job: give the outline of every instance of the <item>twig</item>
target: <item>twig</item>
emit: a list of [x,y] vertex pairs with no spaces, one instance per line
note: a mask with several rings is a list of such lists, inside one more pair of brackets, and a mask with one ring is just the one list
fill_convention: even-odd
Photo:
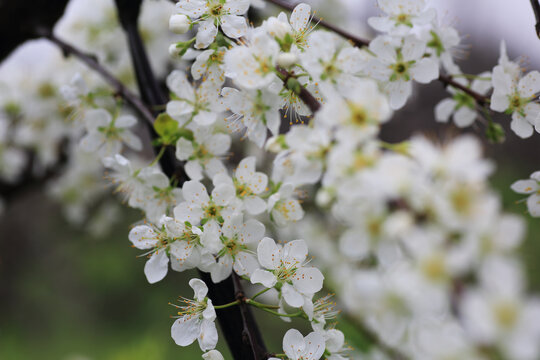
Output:
[[[320,103],[304,86],[300,86],[299,93],[297,94],[300,99],[309,107],[313,114],[317,112],[321,107]],[[281,76],[283,82],[286,87],[288,86],[288,80],[295,77],[294,73],[286,71],[286,70],[278,66],[277,70]],[[289,90],[294,90],[293,88]]]
[[533,11],[535,15],[536,21],[535,28],[537,36],[540,38],[540,4],[538,0],[531,0],[531,4]]
[[140,98],[123,84],[103,66],[99,63],[94,55],[86,53],[79,49],[55,36],[54,34],[48,31],[37,31],[40,35],[46,38],[58,46],[64,53],[67,56],[71,55],[77,58],[84,63],[90,68],[99,73],[104,80],[111,86],[118,95],[125,99],[127,103],[134,107],[141,116],[150,124],[154,122],[154,117],[150,111]]
[[474,98],[474,99],[480,106],[485,107],[489,103],[489,99],[485,96],[476,92],[469,88],[453,80],[452,75],[440,75],[438,79],[440,81],[444,84],[455,88],[469,95]]

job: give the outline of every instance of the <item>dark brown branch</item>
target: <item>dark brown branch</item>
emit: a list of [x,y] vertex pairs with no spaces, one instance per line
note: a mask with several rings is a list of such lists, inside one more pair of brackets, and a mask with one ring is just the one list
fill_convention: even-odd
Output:
[[540,38],[540,4],[538,0],[531,0],[531,4],[533,11],[534,12],[536,21],[535,28],[537,36]]
[[[322,26],[340,35],[346,39],[354,43],[355,45],[360,47],[369,45],[369,41],[358,37],[328,22],[327,22],[320,18],[313,16],[311,21]],[[267,0],[267,1],[287,10],[291,11],[295,9],[296,4],[291,4],[286,1],[282,0]]]
[[[299,89],[298,96],[309,108],[313,114],[317,112],[321,107],[320,103],[305,87],[300,85]],[[280,75],[283,82],[286,87],[289,88],[289,79],[295,78],[295,74],[293,72],[289,72],[282,68],[278,67],[277,70]],[[288,89],[294,91],[296,89]]]
[[474,98],[474,99],[480,106],[485,107],[489,102],[489,98],[483,95],[478,93],[467,87],[453,80],[452,76],[448,75],[440,75],[438,79],[440,81],[447,86],[451,86],[461,91]]
[[[127,36],[131,55],[140,92],[142,97],[152,108],[157,109],[157,105],[162,105],[167,102],[167,98],[162,92],[151,68],[137,25],[137,21],[140,9],[141,0],[115,0],[117,6],[119,19]],[[267,352],[261,335],[251,311],[244,303],[237,307],[228,308],[218,312],[218,320],[223,333],[234,359],[241,360],[263,360]],[[243,295],[243,290],[236,274],[217,284],[213,283],[209,275],[201,272],[201,276],[209,288],[209,296],[216,305],[228,303]],[[174,152],[168,151],[160,161],[163,170],[169,177],[184,169],[176,159]],[[179,187],[186,178],[185,173],[182,177],[177,177]],[[156,136],[155,131],[151,135]]]
[[[150,111],[154,117],[158,115],[168,99],[164,92],[162,91],[151,67],[149,59],[138,28],[138,21],[142,0],[115,0],[119,20],[128,40],[129,49],[135,73],[139,91],[144,102],[150,107]],[[183,164],[176,159],[174,148],[168,147],[160,160],[160,164],[163,171],[167,176],[176,180],[179,187],[187,178],[184,169]],[[157,140],[158,136],[153,126],[149,126],[149,131],[152,138]],[[154,149],[156,154],[161,150],[157,145]]]
[[121,97],[129,104],[150,124],[154,122],[154,117],[150,111],[137,95],[130,90],[124,85],[103,66],[97,61],[96,57],[91,54],[86,53],[79,49],[55,36],[55,35],[48,31],[40,31],[40,35],[46,38],[58,46],[63,51],[65,56],[72,55],[84,63],[90,68],[98,73],[114,90]]

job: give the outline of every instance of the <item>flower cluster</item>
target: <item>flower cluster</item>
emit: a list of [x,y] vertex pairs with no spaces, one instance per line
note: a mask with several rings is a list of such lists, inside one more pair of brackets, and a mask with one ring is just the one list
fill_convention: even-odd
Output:
[[[164,280],[169,272],[197,269],[205,280],[191,279],[189,283],[195,294],[193,300],[181,296],[170,335],[180,347],[198,341],[205,359],[224,359],[215,348],[219,340],[215,321],[223,308],[252,306],[289,322],[292,317],[306,320],[314,330],[304,337],[296,328],[288,329],[283,338],[283,353],[271,359],[343,360],[354,356],[333,321],[341,308],[384,349],[398,350],[400,357],[420,359],[481,358],[536,359],[540,354],[540,302],[526,293],[524,272],[516,254],[526,228],[521,218],[503,212],[500,199],[487,184],[495,166],[483,157],[479,140],[468,134],[440,144],[418,135],[403,143],[390,144],[379,140],[381,126],[410,101],[416,83],[427,84],[438,79],[446,83],[450,96],[435,107],[435,119],[442,123],[452,119],[459,128],[473,125],[479,116],[486,117],[489,135],[494,141],[502,135],[490,116],[491,110],[511,115],[511,128],[519,137],[527,137],[540,128],[540,106],[535,95],[540,89],[540,74],[535,70],[524,75],[518,63],[509,60],[503,42],[498,66],[477,76],[464,74],[455,62],[461,39],[455,28],[441,25],[438,13],[424,0],[377,0],[383,15],[368,19],[368,24],[381,33],[362,48],[333,32],[317,29],[309,4],[298,4],[289,16],[284,13],[266,18],[259,26],[248,25],[247,10],[260,1],[236,0],[179,0],[174,11],[168,4],[143,16],[143,24],[154,22],[166,27],[163,13],[171,14],[168,23],[171,32],[187,35],[179,43],[152,26],[147,34],[150,48],[172,43],[168,54],[181,62],[165,77],[170,99],[152,124],[150,144],[146,129],[112,97],[112,92],[90,76],[38,79],[39,86],[6,97],[0,117],[0,177],[11,183],[27,172],[45,172],[67,152],[71,155],[61,176],[48,186],[51,194],[64,202],[73,221],[83,223],[90,205],[107,193],[99,179],[104,172],[127,206],[142,211],[142,219],[129,231],[128,240],[147,258],[143,271],[150,284]],[[121,74],[130,58],[116,58],[118,32],[111,18],[88,14],[81,19],[66,18],[58,30],[88,48],[100,48],[99,58]],[[532,216],[540,216],[540,174],[532,173],[531,179],[516,181],[511,189],[529,196],[526,203]],[[247,291],[237,291],[230,303],[217,303],[211,290],[230,279],[250,287]],[[320,293],[323,287],[336,290],[339,307]],[[29,148],[38,156],[33,169],[24,169]],[[32,95],[36,109],[22,108],[23,97]],[[106,207],[99,228],[113,219],[113,211]],[[157,51],[156,64],[165,62],[166,51]],[[64,30],[90,27],[89,33]],[[82,71],[72,63],[70,72]],[[156,156],[147,159],[152,146]],[[176,166],[176,173],[163,164]]]

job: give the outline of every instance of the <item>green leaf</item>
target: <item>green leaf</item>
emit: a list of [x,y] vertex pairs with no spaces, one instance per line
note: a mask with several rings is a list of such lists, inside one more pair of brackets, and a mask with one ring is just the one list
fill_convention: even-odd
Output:
[[178,130],[178,122],[171,117],[166,113],[161,113],[156,119],[154,123],[154,127],[157,133],[161,136],[165,136],[169,134],[174,133]]
[[158,135],[160,136],[159,143],[165,145],[172,145],[176,143],[180,137],[184,137],[190,141],[193,141],[194,137],[192,131],[184,128],[179,128],[178,122],[171,117],[166,113],[161,113],[157,118],[154,123],[154,128]]

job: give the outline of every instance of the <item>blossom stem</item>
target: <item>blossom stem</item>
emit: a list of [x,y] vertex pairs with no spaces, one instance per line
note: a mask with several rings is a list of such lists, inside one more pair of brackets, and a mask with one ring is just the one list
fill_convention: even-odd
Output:
[[246,299],[245,301],[246,303],[262,309],[262,308],[273,309],[279,309],[279,306],[266,304],[260,303],[251,299]]
[[217,309],[223,309],[227,308],[240,304],[240,301],[238,300],[231,302],[227,304],[219,305],[214,305],[214,308]]
[[266,288],[262,290],[255,294],[251,299],[252,300],[253,300],[259,296],[265,293],[270,290],[270,288]]
[[149,167],[152,167],[158,163],[164,154],[166,149],[166,146],[162,146],[159,152],[156,156],[154,160],[149,164]]
[[282,317],[305,317],[303,311],[299,311],[295,313],[291,314],[285,314],[274,311],[265,307],[261,307],[252,303],[248,302],[249,303],[262,310],[274,315]]

